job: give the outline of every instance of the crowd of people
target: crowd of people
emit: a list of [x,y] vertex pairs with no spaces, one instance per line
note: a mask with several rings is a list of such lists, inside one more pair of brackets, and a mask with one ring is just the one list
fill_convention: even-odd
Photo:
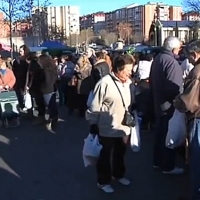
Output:
[[[125,171],[124,157],[126,152],[126,148],[131,132],[130,121],[129,117],[133,111],[137,111],[139,116],[141,116],[146,129],[153,128],[154,136],[154,154],[153,167],[161,169],[162,173],[176,175],[184,173],[184,168],[175,167],[176,149],[170,149],[166,147],[165,140],[168,130],[168,124],[173,115],[175,109],[185,113],[188,118],[188,135],[190,143],[189,147],[191,151],[189,155],[192,186],[192,195],[191,200],[200,200],[200,164],[199,160],[200,152],[199,112],[200,108],[199,93],[200,84],[199,86],[200,41],[196,40],[189,43],[185,48],[185,61],[180,65],[177,59],[182,44],[178,38],[170,36],[166,38],[163,46],[163,50],[156,56],[150,53],[139,59],[137,56],[124,53],[118,53],[114,55],[110,55],[104,50],[97,52],[90,48],[76,60],[72,55],[63,55],[60,57],[52,57],[45,53],[38,55],[30,51],[26,45],[21,46],[19,50],[19,57],[9,62],[3,58],[0,59],[0,90],[4,89],[9,90],[13,89],[16,93],[21,113],[27,111],[27,116],[32,117],[34,107],[36,107],[38,112],[38,117],[33,122],[34,125],[44,124],[48,130],[56,130],[58,119],[58,106],[56,102],[57,92],[59,97],[59,106],[66,106],[69,115],[73,115],[76,108],[79,112],[80,117],[85,117],[90,126],[90,133],[98,136],[102,147],[100,155],[96,165],[98,187],[107,193],[115,192],[111,185],[112,178],[124,185],[129,185],[130,181],[124,177]],[[27,110],[24,101],[24,96],[28,91],[36,105]],[[45,120],[46,109],[49,113],[49,121]],[[180,95],[184,95],[184,101],[179,99]],[[87,103],[90,97],[90,104]]]

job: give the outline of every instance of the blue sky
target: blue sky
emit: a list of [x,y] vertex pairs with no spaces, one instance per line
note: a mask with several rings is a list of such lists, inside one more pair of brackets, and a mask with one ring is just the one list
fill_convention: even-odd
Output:
[[[108,12],[127,5],[134,3],[143,4],[147,3],[148,0],[140,0],[136,1],[132,0],[94,0],[55,0],[57,1],[53,0],[51,1],[54,6],[65,5],[76,5],[80,6],[81,15],[89,14],[94,12],[101,11]],[[169,0],[165,0],[164,2],[171,5],[181,5],[182,0],[175,0],[177,1]],[[158,0],[157,2],[161,2],[161,1]],[[151,2],[155,2],[157,1],[153,1]]]

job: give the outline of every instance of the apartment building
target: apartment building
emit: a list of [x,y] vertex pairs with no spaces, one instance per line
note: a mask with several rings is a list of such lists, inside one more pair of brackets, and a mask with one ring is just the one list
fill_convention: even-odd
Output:
[[47,35],[49,31],[53,29],[55,30],[62,31],[65,36],[68,37],[72,34],[79,34],[80,30],[79,21],[80,14],[80,10],[78,6],[50,6],[45,9],[43,8],[39,8],[41,9],[35,8],[32,12],[32,18],[34,30],[34,35],[39,37],[46,38]]
[[101,31],[99,30],[105,29],[105,13],[103,12],[96,12],[98,13],[93,13],[88,15],[82,16],[81,16],[79,20],[80,22],[80,30],[82,30],[90,28],[94,30],[96,32]]
[[8,27],[10,27],[8,22],[5,22],[4,13],[2,12],[0,12],[0,38],[7,37],[10,35],[10,28]]
[[199,22],[200,18],[199,13],[195,12],[186,12],[188,13],[183,13],[182,16],[182,20],[193,21],[197,21],[198,20]]
[[122,22],[131,24],[133,29],[134,34],[141,34],[146,38],[148,38],[150,26],[151,26],[153,20],[157,18],[163,21],[167,21],[169,20],[176,21],[180,21],[182,18],[182,7],[178,6],[170,6],[162,3],[158,3],[148,2],[148,3],[144,5],[140,5],[134,4],[119,9],[111,12],[106,13],[106,27],[110,32],[115,31],[117,24],[117,23]]
[[[22,21],[17,21],[12,23],[12,36],[15,37],[17,36],[22,37],[28,36],[31,31],[31,24],[27,22],[20,20]],[[5,16],[3,12],[0,12],[0,38],[5,38],[10,36],[10,27],[9,22],[5,20]]]

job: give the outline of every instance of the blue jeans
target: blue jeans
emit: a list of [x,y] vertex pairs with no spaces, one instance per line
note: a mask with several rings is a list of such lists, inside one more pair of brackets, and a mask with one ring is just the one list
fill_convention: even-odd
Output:
[[190,130],[189,134],[190,138],[190,149],[189,153],[190,163],[190,172],[192,191],[192,200],[200,200],[200,119],[193,119],[195,120],[190,123]]

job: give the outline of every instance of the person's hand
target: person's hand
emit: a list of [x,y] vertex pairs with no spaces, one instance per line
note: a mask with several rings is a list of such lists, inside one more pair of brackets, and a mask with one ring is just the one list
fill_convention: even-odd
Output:
[[95,135],[99,134],[98,124],[97,126],[97,124],[94,124],[90,125],[90,133]]

